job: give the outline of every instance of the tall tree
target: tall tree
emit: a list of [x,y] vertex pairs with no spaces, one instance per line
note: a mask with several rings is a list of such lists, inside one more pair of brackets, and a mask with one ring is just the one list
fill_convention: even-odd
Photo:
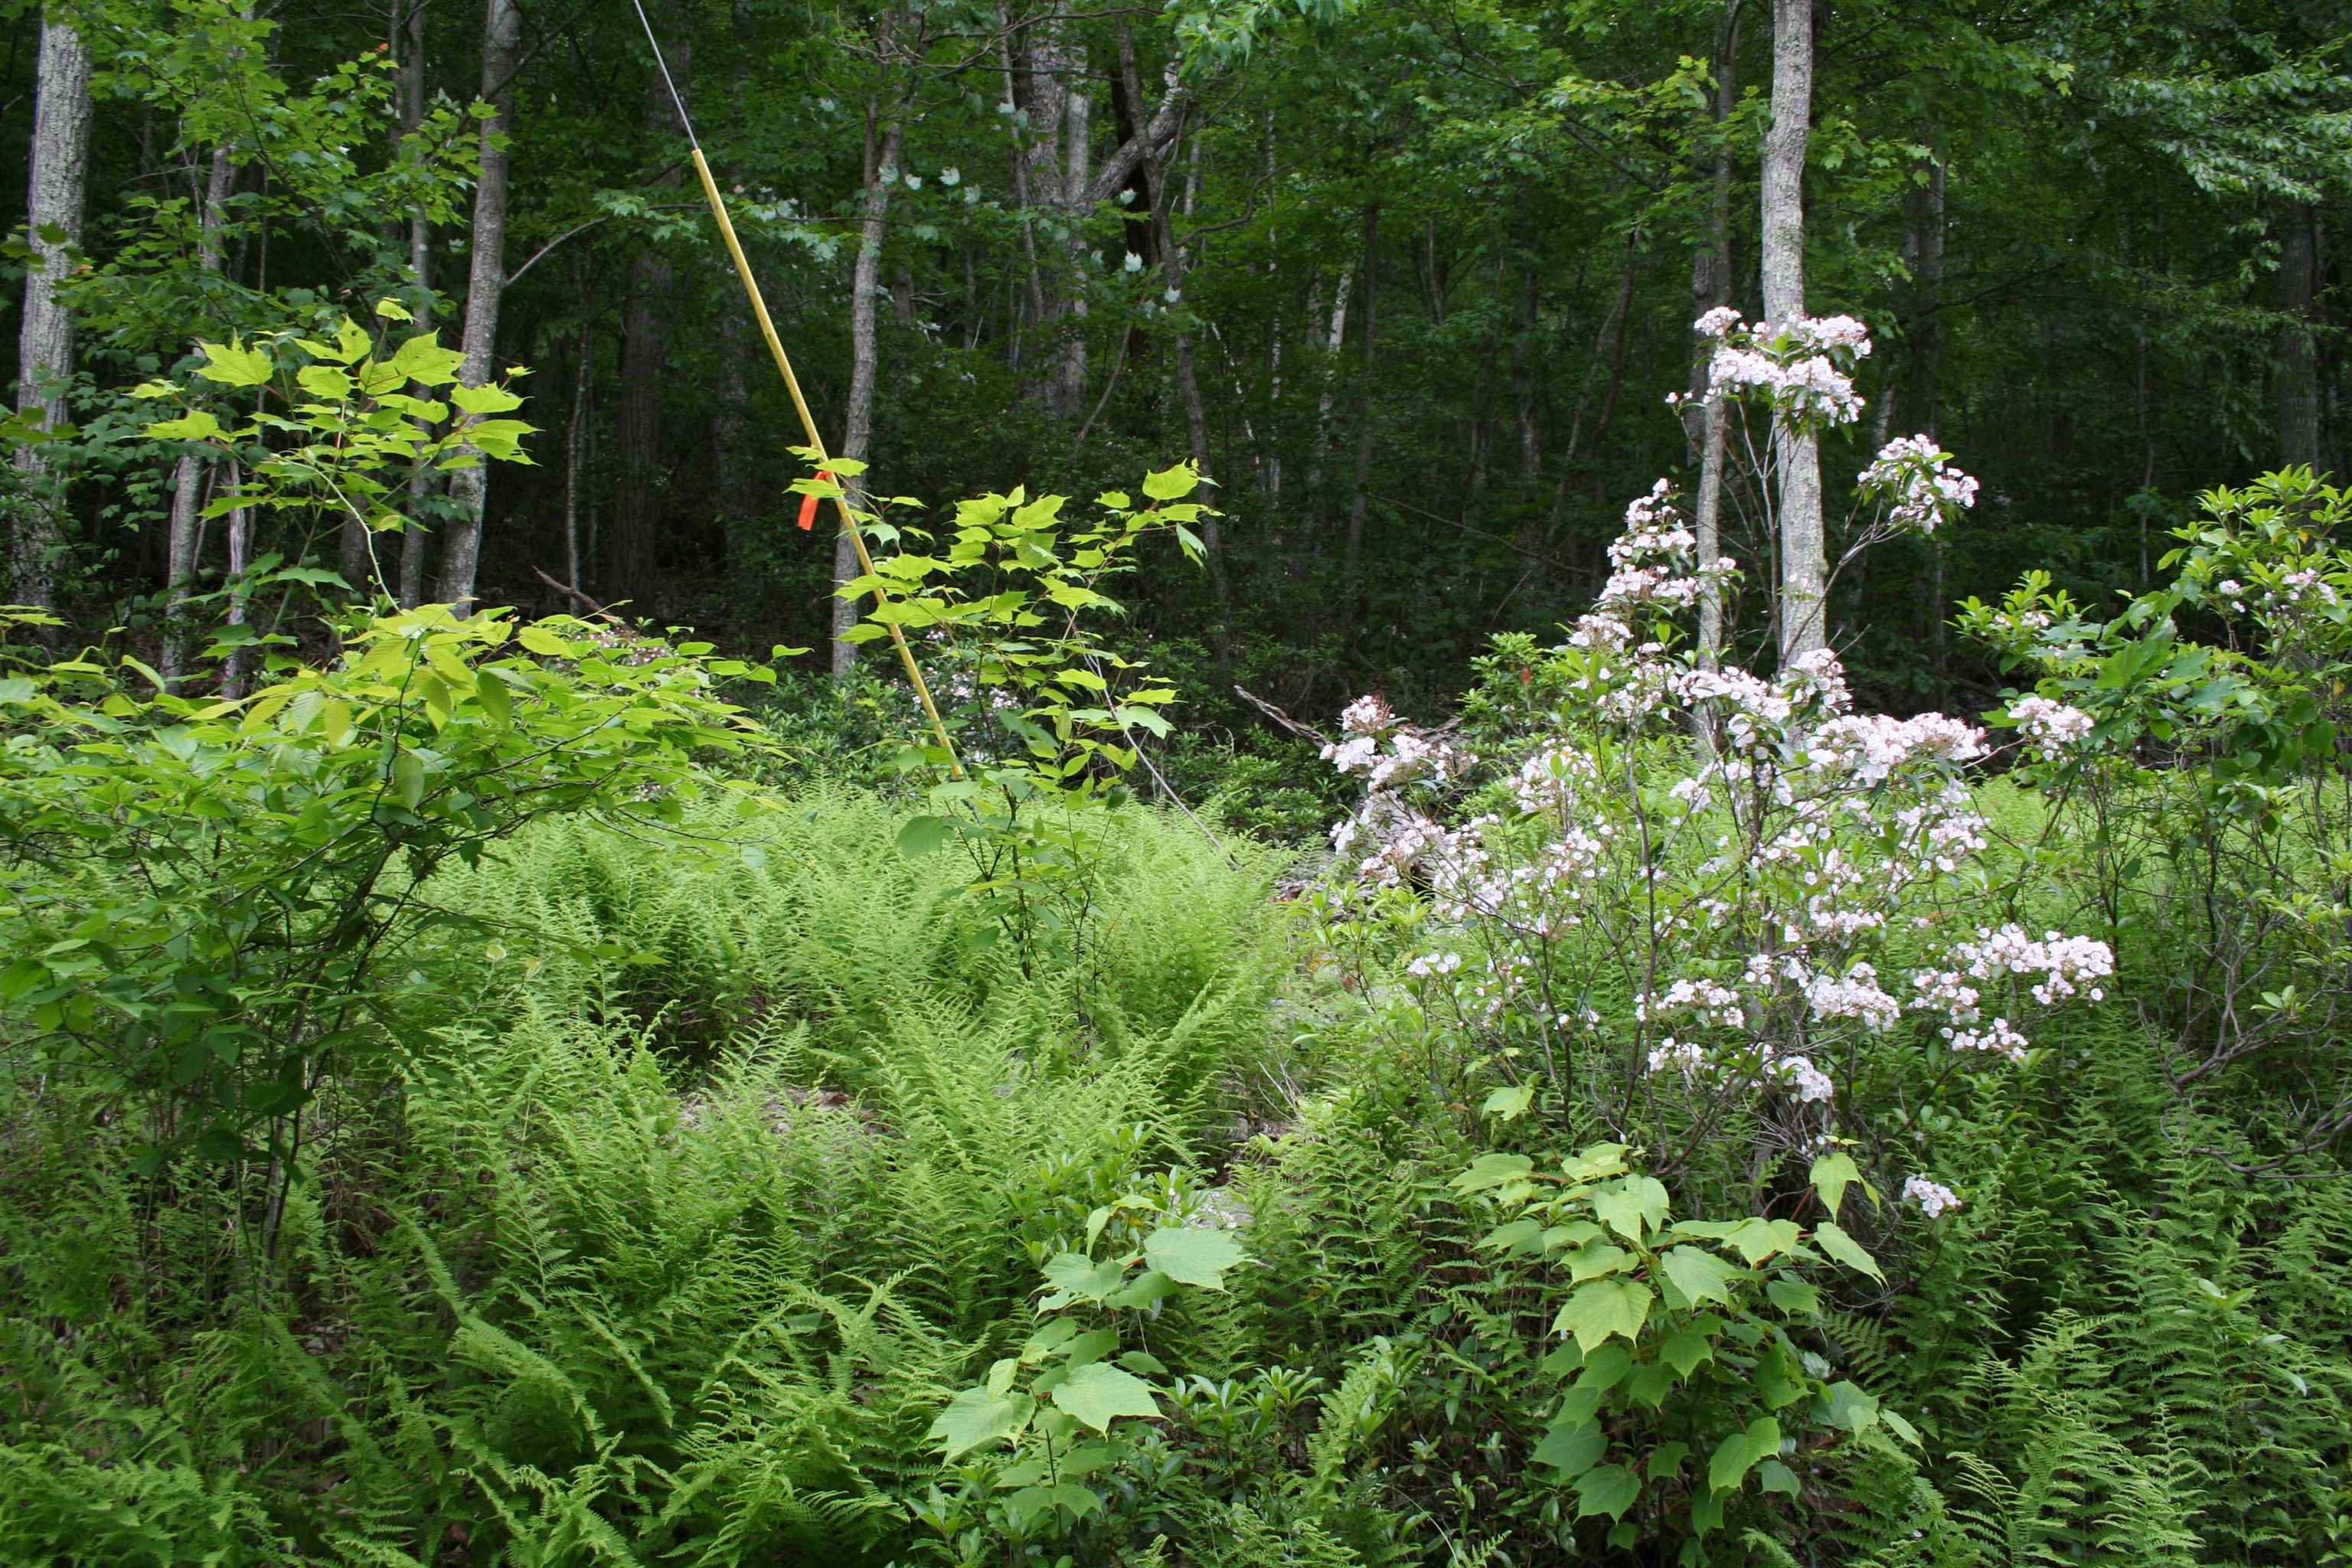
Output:
[[[1774,0],[1771,117],[1763,149],[1761,176],[1761,271],[1764,312],[1774,322],[1791,321],[1805,315],[1803,174],[1809,139],[1814,53],[1812,0]],[[1818,440],[1811,431],[1776,416],[1771,437],[1772,458],[1778,479],[1778,540],[1780,555],[1780,651],[1783,663],[1825,645],[1824,604],[1827,568]]]
[[[841,455],[858,462],[870,461],[879,353],[880,267],[887,233],[891,189],[898,176],[903,148],[905,102],[899,84],[891,79],[902,18],[894,11],[883,15],[876,41],[884,76],[869,102],[863,175],[863,204],[858,248],[852,271],[852,374]],[[856,600],[836,594],[832,604],[833,636],[831,667],[835,678],[845,678],[855,666],[856,646],[847,637],[858,616]],[[860,574],[855,545],[845,529],[835,542],[834,580],[836,589]]]
[[[499,320],[505,283],[505,243],[509,195],[508,130],[511,116],[514,77],[520,59],[521,15],[514,0],[486,0],[481,100],[491,110],[479,123],[479,169],[470,238],[470,259],[460,382],[476,388],[488,381],[494,369]],[[449,476],[454,515],[445,544],[440,598],[463,606],[474,600],[488,488],[487,469],[478,458]]]
[[[43,15],[37,61],[27,209],[33,254],[26,274],[19,344],[18,413],[37,413],[46,427],[55,428],[66,418],[65,384],[75,372],[73,322],[57,290],[82,234],[90,123],[92,57],[79,32],[52,10]],[[55,495],[50,463],[42,445],[27,443],[16,448],[16,462],[25,493],[20,526],[11,552],[14,599],[43,608],[55,608],[55,559],[63,543],[62,499]]]

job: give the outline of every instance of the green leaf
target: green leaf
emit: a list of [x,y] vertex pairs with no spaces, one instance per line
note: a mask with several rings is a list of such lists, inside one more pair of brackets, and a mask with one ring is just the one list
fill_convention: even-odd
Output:
[[1833,1152],[1818,1157],[1811,1166],[1810,1182],[1832,1217],[1838,1215],[1845,1191],[1851,1185],[1863,1181],[1860,1171],[1852,1157],[1843,1152]]
[[1644,1225],[1653,1229],[1663,1226],[1669,1213],[1669,1197],[1663,1184],[1648,1175],[1631,1175],[1611,1182],[1595,1192],[1591,1200],[1595,1216],[1620,1235],[1638,1243],[1643,1239]]
[[1852,1268],[1884,1283],[1885,1278],[1879,1267],[1865,1250],[1836,1224],[1825,1222],[1814,1230],[1812,1239],[1833,1258]]
[[1143,1248],[1148,1264],[1178,1282],[1214,1290],[1223,1290],[1223,1274],[1244,1260],[1244,1251],[1235,1240],[1225,1231],[1194,1226],[1160,1228],[1146,1238]]
[[207,361],[195,373],[208,380],[230,385],[262,385],[271,379],[273,365],[270,356],[262,351],[247,349],[239,340],[229,344],[200,342],[199,347]]
[[144,434],[157,439],[179,439],[200,440],[215,438],[223,435],[223,428],[215,416],[208,411],[198,409],[174,419],[151,423],[144,427]]
[[1622,1465],[1611,1464],[1590,1469],[1577,1482],[1580,1518],[1603,1514],[1615,1521],[1640,1497],[1641,1482],[1633,1470]]
[[1017,1393],[992,1394],[984,1386],[960,1391],[932,1424],[925,1436],[941,1446],[943,1458],[950,1459],[989,1442],[1017,1436],[1027,1426],[1036,1404],[1028,1394]]
[[934,816],[919,816],[909,819],[901,828],[897,838],[898,852],[907,858],[919,858],[935,852],[955,837],[956,826],[950,819]]
[[1612,1337],[1621,1335],[1630,1342],[1636,1340],[1654,1298],[1649,1288],[1633,1280],[1611,1278],[1580,1285],[1560,1310],[1553,1324],[1553,1331],[1571,1334],[1587,1355]]
[[1053,1405],[1090,1428],[1108,1433],[1110,1422],[1121,1416],[1152,1418],[1160,1415],[1151,1387],[1128,1372],[1108,1363],[1097,1363],[1079,1369],[1051,1393]]
[[1174,500],[1194,492],[1200,482],[1200,476],[1187,464],[1181,464],[1169,469],[1147,475],[1143,482],[1144,492],[1150,498],[1160,500]]
[[1744,1430],[1724,1437],[1710,1458],[1708,1479],[1710,1487],[1720,1493],[1737,1490],[1752,1467],[1777,1453],[1781,1439],[1778,1421],[1770,1416],[1763,1416],[1749,1424]]
[[1713,1344],[1703,1335],[1687,1329],[1675,1334],[1662,1346],[1659,1353],[1664,1362],[1674,1368],[1679,1376],[1685,1378],[1700,1364],[1713,1360]]
[[1823,1394],[1825,1417],[1831,1425],[1859,1434],[1877,1423],[1880,1414],[1879,1400],[1851,1381],[1842,1380],[1829,1385]]
[[1451,1185],[1454,1191],[1466,1194],[1525,1178],[1532,1170],[1532,1161],[1523,1154],[1488,1153],[1478,1156],[1465,1172],[1453,1180]]
[[523,399],[500,384],[487,384],[478,387],[453,386],[448,393],[449,401],[458,409],[469,415],[480,416],[509,412],[523,405]]
[[1527,1113],[1531,1105],[1537,1088],[1536,1080],[1530,1079],[1518,1085],[1498,1088],[1487,1095],[1481,1107],[1482,1113],[1508,1122]]
[[493,721],[502,726],[512,723],[511,700],[503,680],[491,669],[483,668],[477,671],[476,692],[478,701]]
[[1598,1422],[1588,1417],[1575,1422],[1555,1422],[1532,1453],[1532,1462],[1558,1468],[1565,1479],[1582,1475],[1600,1460],[1606,1449],[1606,1436]]
[[[434,387],[444,386],[456,380],[465,356],[461,350],[446,348],[438,343],[437,331],[430,331],[404,340],[389,362],[389,368],[402,379]],[[467,406],[453,391],[452,399],[462,408]],[[520,405],[519,399],[502,405],[508,408]],[[469,412],[504,411],[471,408]]]
[[1708,1301],[1731,1302],[1733,1283],[1746,1277],[1743,1270],[1737,1269],[1698,1246],[1686,1244],[1670,1248],[1661,1258],[1664,1273],[1695,1306]]
[[391,783],[394,795],[404,805],[413,811],[420,805],[424,791],[424,776],[422,762],[415,753],[404,749],[397,753],[394,762]]

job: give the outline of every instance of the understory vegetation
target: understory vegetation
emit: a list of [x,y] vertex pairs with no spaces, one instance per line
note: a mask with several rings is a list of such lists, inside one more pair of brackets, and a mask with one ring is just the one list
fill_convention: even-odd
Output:
[[2309,3],[1240,0],[1092,9],[1003,3],[33,0],[0,5],[27,222],[0,242],[17,349],[0,468],[0,1568],[2352,1568],[2352,497],[2344,472],[2352,34]]
[[180,698],[103,660],[20,658],[5,686],[9,1074],[0,1093],[0,1559],[28,1563],[1400,1563],[2336,1564],[2352,1558],[2352,1188],[2341,1180],[2345,794],[2331,729],[2352,563],[2329,539],[2346,498],[2295,472],[2208,498],[2168,589],[2097,625],[2037,582],[1961,617],[2039,682],[1979,727],[1855,714],[1832,657],[1803,654],[1769,680],[1679,651],[1683,615],[1737,574],[1696,557],[1665,488],[1634,504],[1610,589],[1557,645],[1500,640],[1454,722],[1423,730],[1367,696],[1324,750],[1350,791],[1333,856],[1237,832],[1115,782],[1147,756],[1113,737],[1157,720],[1148,673],[1077,630],[999,642],[985,616],[1105,579],[1054,549],[1074,529],[1112,558],[1200,510],[1178,468],[1083,532],[1055,500],[968,502],[956,551],[898,575],[961,640],[928,741],[912,694],[876,685],[722,701],[762,669],[598,623],[385,610],[325,667],[280,655],[248,698]]

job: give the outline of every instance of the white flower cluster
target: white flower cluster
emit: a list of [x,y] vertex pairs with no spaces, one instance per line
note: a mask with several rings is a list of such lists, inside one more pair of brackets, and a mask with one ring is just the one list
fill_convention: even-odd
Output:
[[1453,973],[1460,968],[1462,962],[1460,953],[1450,952],[1420,955],[1408,963],[1405,972],[1410,978],[1435,978]]
[[1813,733],[1805,757],[1815,773],[1844,775],[1866,784],[1882,783],[1896,772],[1923,760],[1962,763],[1988,754],[1982,730],[1940,714],[1929,713],[1901,721],[1885,715],[1847,715],[1829,721]]
[[1858,485],[1864,491],[1881,496],[1889,502],[1886,522],[1900,531],[1932,533],[1940,522],[1973,506],[1980,487],[1978,479],[1950,466],[1948,457],[1929,437],[1919,435],[1889,441],[1859,477]]
[[1759,321],[1749,327],[1735,310],[1717,307],[1694,324],[1701,335],[1716,342],[1708,370],[1708,399],[1716,400],[1753,391],[1762,391],[1778,409],[1793,418],[1823,424],[1848,424],[1859,417],[1865,402],[1853,389],[1851,373],[1853,363],[1872,353],[1866,328],[1853,317],[1797,318],[1780,323]]
[[1806,1000],[1812,1016],[1819,1020],[1843,1018],[1858,1021],[1872,1033],[1883,1033],[1900,1020],[1901,1005],[1877,984],[1875,967],[1865,962],[1856,962],[1842,976],[1814,975],[1806,986]]
[[1904,1201],[1916,1203],[1927,1218],[1934,1218],[1948,1211],[1960,1206],[1960,1199],[1950,1188],[1914,1173],[1906,1178],[1900,1195]]
[[2010,710],[2023,734],[2035,744],[2044,756],[2056,757],[2090,736],[2095,722],[2092,716],[2077,708],[2037,696],[2029,696],[2012,704]]
[[2038,941],[2029,938],[2022,928],[2011,921],[1997,931],[1980,928],[1978,941],[1955,949],[1954,957],[1970,976],[1982,980],[2005,975],[2040,975],[2031,990],[2035,1001],[2046,1006],[2086,991],[2092,1002],[2104,1000],[2104,989],[2095,983],[2114,973],[2114,955],[2108,944],[2092,938],[2064,936],[2053,930]]

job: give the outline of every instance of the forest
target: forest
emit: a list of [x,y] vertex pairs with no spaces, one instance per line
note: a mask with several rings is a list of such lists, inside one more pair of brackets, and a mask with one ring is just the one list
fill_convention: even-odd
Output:
[[744,1568],[2352,1568],[2352,11],[2323,0],[1195,0],[1075,9],[1034,0],[2,0],[8,362],[0,534],[0,1567]]

